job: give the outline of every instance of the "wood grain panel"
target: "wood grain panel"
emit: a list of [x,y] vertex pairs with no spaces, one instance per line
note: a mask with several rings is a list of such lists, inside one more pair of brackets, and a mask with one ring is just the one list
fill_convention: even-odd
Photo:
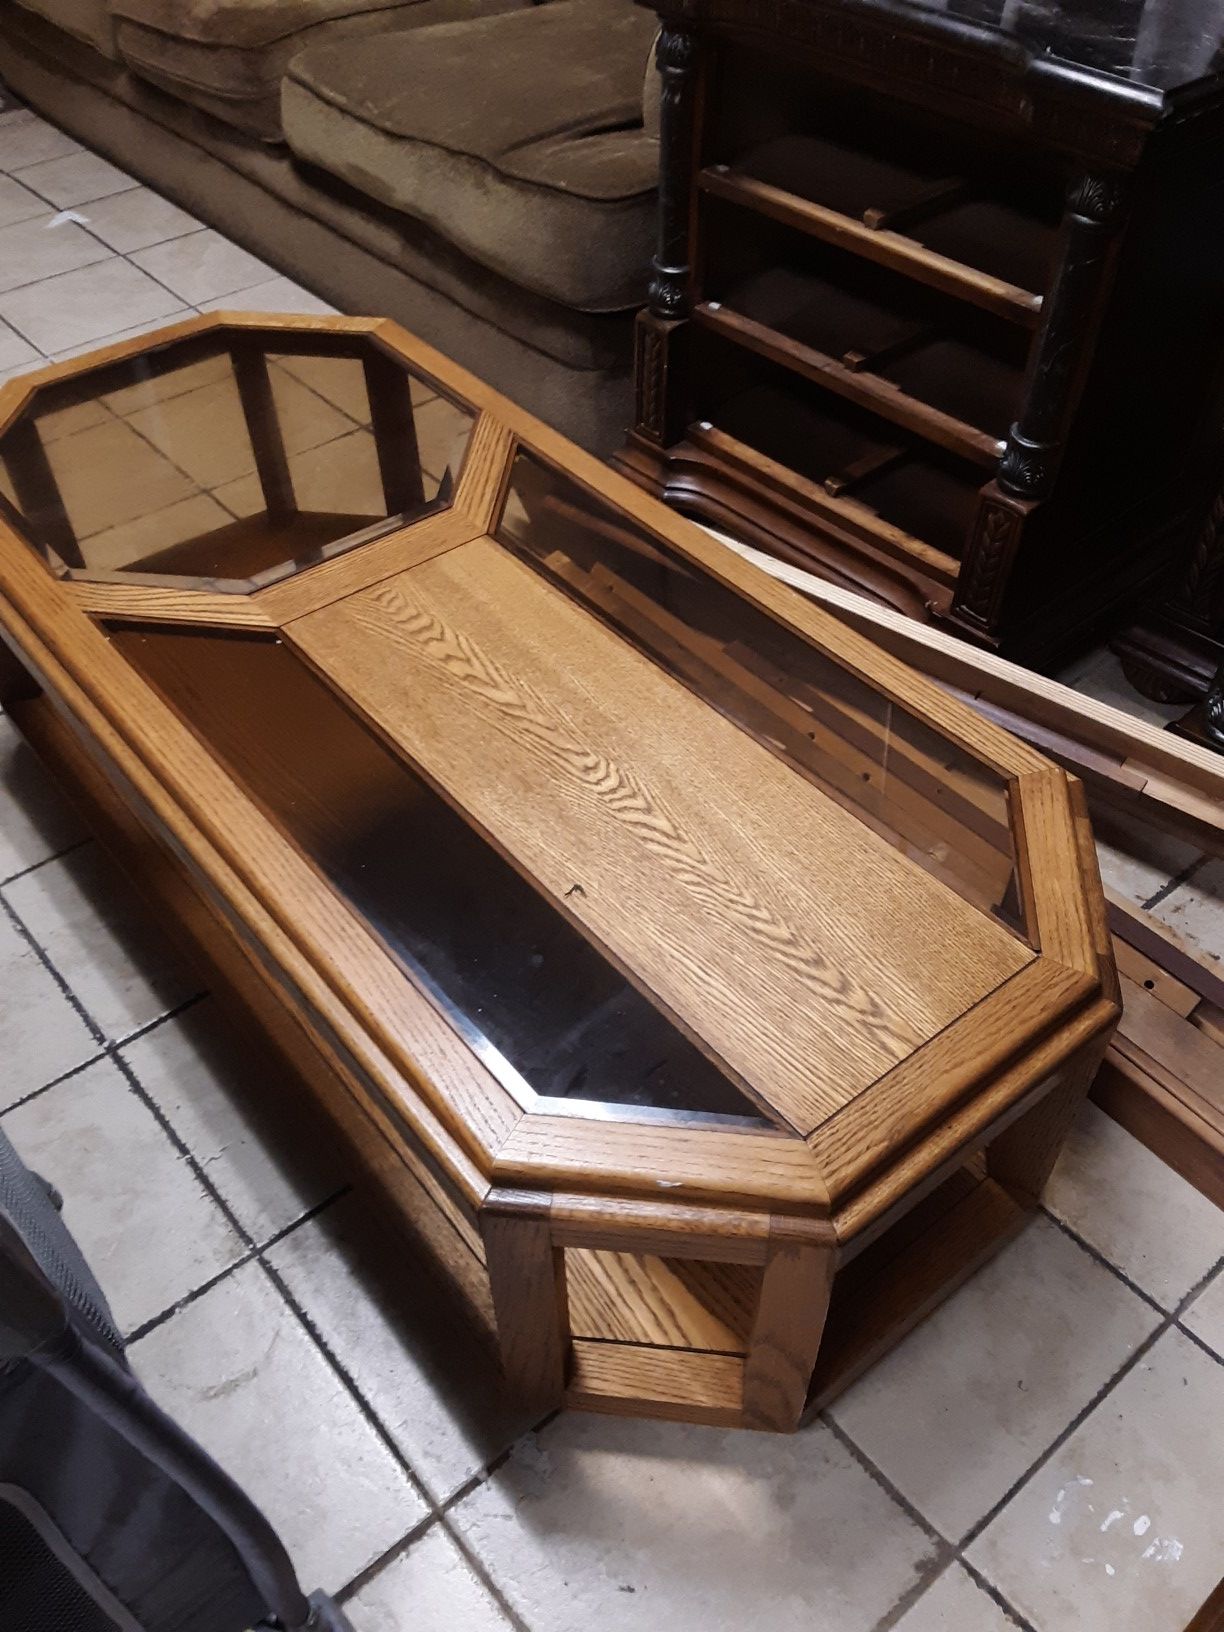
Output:
[[473,523],[479,532],[492,530],[494,515],[499,503],[504,480],[513,451],[515,439],[511,430],[486,411],[478,419],[471,435],[454,497],[453,508]]
[[571,1249],[566,1251],[566,1277],[570,1309],[570,1326],[574,1337],[691,1349],[745,1355],[761,1282],[761,1270],[739,1265],[693,1261],[675,1261],[620,1252]]
[[601,1194],[663,1196],[682,1192],[686,1201],[771,1203],[777,1208],[827,1213],[828,1192],[813,1154],[803,1142],[770,1130],[730,1130],[715,1123],[670,1125],[609,1119],[590,1124],[576,1117],[538,1112],[523,1115],[497,1152],[492,1168],[495,1182],[509,1186]]
[[813,1245],[812,1232],[795,1229],[791,1220],[779,1220],[765,1270],[745,1368],[744,1403],[746,1421],[752,1426],[787,1431],[799,1426],[829,1307],[836,1257],[831,1233]]
[[359,548],[341,554],[328,561],[257,592],[252,601],[268,623],[282,624],[304,615],[404,569],[464,543],[478,532],[475,524],[451,509],[422,519]]
[[549,1216],[554,1241],[561,1246],[603,1250],[629,1249],[637,1253],[716,1260],[723,1263],[763,1265],[767,1253],[771,1219],[769,1212],[751,1212],[648,1200],[563,1194],[554,1194]]
[[573,1344],[574,1360],[566,1401],[571,1407],[610,1414],[685,1420],[720,1426],[740,1426],[742,1419],[744,1361],[736,1357],[631,1345],[578,1341]]
[[291,639],[529,876],[534,877],[623,970],[763,1103],[806,1132],[1023,966],[1032,953],[949,892],[499,547],[481,539],[295,624]]
[[504,1373],[516,1396],[536,1411],[547,1411],[559,1404],[564,1389],[569,1337],[565,1280],[565,1254],[552,1246],[547,1219],[547,1199],[521,1192],[492,1190],[481,1212],[480,1224],[495,1313]]
[[65,585],[66,590],[83,610],[100,616],[169,624],[201,624],[213,628],[266,629],[274,627],[268,612],[247,595],[216,593],[191,589],[95,582],[81,580]]

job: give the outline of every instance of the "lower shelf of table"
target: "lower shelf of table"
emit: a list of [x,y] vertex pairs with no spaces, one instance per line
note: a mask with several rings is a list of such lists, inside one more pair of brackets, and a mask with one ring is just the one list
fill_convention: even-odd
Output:
[[[567,1261],[573,1355],[566,1404],[579,1409],[735,1426],[743,1424],[745,1363],[762,1276],[760,1267],[638,1257],[625,1254],[570,1252]],[[809,1414],[822,1408],[932,1311],[1017,1232],[1029,1211],[974,1161],[959,1170],[838,1273],[809,1396]]]

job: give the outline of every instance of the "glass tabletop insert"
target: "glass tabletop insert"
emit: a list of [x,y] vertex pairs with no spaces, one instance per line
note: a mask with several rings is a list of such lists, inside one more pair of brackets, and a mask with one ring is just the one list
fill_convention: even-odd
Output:
[[0,438],[0,512],[58,573],[71,578],[248,592],[448,505],[475,415],[363,334],[235,328],[207,331],[39,388]]
[[363,725],[293,651],[272,637],[111,624],[109,631],[116,648],[182,715],[220,761],[366,922],[419,986],[427,990],[502,1085],[522,1099],[521,1085],[547,1097],[764,1121],[752,1100],[400,756]]
[[593,613],[934,876],[1023,939],[1026,933],[1011,822],[1007,778],[808,641],[748,602],[667,543],[533,454],[518,452],[495,538]]

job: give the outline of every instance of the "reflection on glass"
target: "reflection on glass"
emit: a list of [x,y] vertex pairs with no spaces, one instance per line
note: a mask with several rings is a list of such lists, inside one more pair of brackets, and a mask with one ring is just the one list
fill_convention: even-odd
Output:
[[448,504],[474,416],[364,337],[233,329],[190,337],[40,389],[0,439],[0,510],[64,575],[243,592],[267,583]]
[[1028,0],[917,0],[918,10],[937,23],[945,16],[977,24],[1023,44],[1035,57],[1060,59],[1116,78],[1169,91],[1219,70],[1224,31],[1224,4],[1219,0]]
[[541,1095],[760,1119],[751,1102],[570,923],[441,797],[361,724],[289,649],[269,637],[111,626],[110,637],[123,656],[171,702],[237,780],[253,795],[424,987],[435,995],[497,1076],[510,1088],[520,1078]]
[[1017,933],[1024,933],[1023,909],[1016,870],[1006,778],[728,588],[619,511],[524,450],[517,453],[496,538],[593,612],[933,875]]

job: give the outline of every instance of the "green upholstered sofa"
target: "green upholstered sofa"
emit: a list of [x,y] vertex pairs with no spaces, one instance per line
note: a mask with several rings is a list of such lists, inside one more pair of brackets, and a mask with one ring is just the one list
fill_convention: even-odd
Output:
[[652,231],[658,143],[643,102],[654,21],[628,0],[149,0],[5,0],[0,7],[0,75],[36,109],[344,310],[388,313],[587,446],[610,452],[629,421],[632,313],[644,298]]

